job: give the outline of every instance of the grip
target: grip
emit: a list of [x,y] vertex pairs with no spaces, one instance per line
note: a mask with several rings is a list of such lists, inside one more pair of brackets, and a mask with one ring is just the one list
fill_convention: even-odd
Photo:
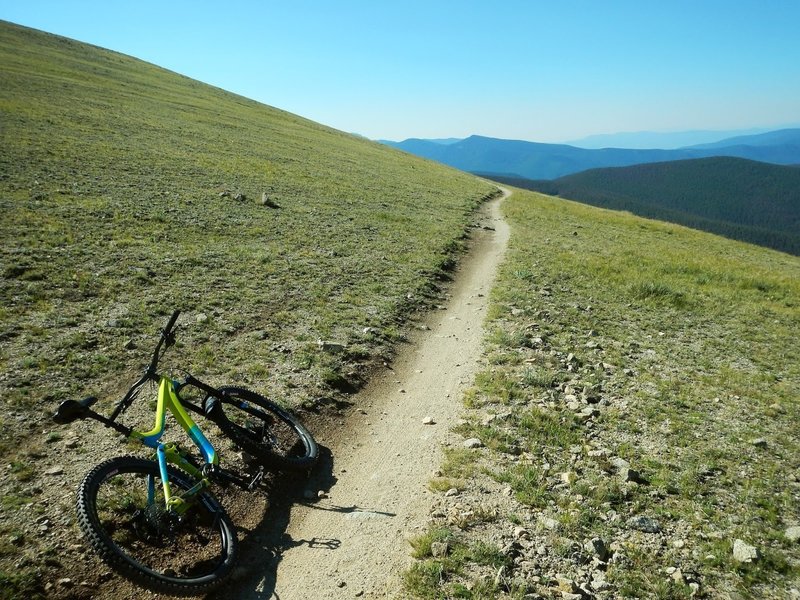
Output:
[[168,336],[173,328],[180,314],[180,310],[176,309],[173,313],[165,328],[163,332],[165,336]]

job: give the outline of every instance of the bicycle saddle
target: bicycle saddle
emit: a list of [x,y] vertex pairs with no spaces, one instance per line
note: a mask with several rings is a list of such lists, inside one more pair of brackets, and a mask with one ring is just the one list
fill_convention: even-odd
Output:
[[67,424],[79,419],[87,417],[91,406],[97,401],[97,397],[89,397],[79,401],[71,400],[67,400],[61,403],[53,416],[53,420],[59,424]]

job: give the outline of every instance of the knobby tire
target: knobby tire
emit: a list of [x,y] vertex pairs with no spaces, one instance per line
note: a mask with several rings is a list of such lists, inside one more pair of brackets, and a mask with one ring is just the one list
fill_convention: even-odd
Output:
[[206,402],[211,401],[213,406],[209,412],[211,417],[221,430],[235,443],[265,466],[289,470],[304,470],[314,465],[319,453],[317,445],[311,434],[296,417],[275,403],[247,389],[230,386],[220,388],[225,399],[221,402],[207,397]]
[[[218,501],[207,490],[195,497],[193,505],[180,520],[164,508],[164,498],[157,461],[125,456],[108,460],[93,468],[85,477],[78,491],[77,506],[79,525],[92,547],[109,566],[135,583],[152,591],[174,595],[197,595],[206,593],[219,585],[231,571],[236,557],[236,536],[234,526]],[[170,466],[167,470],[173,496],[178,495],[194,485],[188,475]],[[155,484],[154,502],[147,499],[148,478],[153,476]]]

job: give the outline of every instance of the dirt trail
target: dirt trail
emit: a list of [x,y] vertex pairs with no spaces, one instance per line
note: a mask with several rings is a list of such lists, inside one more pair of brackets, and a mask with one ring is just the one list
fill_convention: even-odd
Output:
[[[479,359],[489,292],[509,237],[508,226],[500,216],[500,198],[488,204],[483,217],[484,228],[476,230],[473,247],[457,271],[446,309],[429,316],[428,331],[421,332],[382,375],[374,379],[353,401],[360,410],[352,419],[346,433],[335,440],[319,440],[330,448],[333,459],[329,479],[336,482],[318,502],[293,506],[274,581],[265,581],[249,598],[303,599],[399,597],[400,575],[410,562],[408,539],[424,531],[433,497],[426,485],[441,462],[441,445],[454,436],[449,431],[460,416],[463,391],[470,385]],[[423,424],[425,417],[431,417],[436,424]]]

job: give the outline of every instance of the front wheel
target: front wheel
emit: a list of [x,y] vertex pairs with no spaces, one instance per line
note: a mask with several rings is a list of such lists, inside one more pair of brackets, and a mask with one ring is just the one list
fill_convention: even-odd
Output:
[[221,400],[210,396],[206,398],[205,404],[206,412],[223,432],[236,444],[263,464],[281,469],[301,470],[309,468],[315,463],[318,457],[318,448],[311,434],[293,415],[278,405],[252,391],[242,388],[228,386],[220,388]]
[[[77,499],[78,523],[93,548],[108,565],[136,584],[154,591],[174,595],[197,595],[206,593],[222,582],[233,566],[236,552],[236,537],[233,525],[222,507],[210,493],[202,492],[187,501],[192,503],[185,513],[180,515],[165,506],[161,476],[157,462],[131,457],[118,457],[101,463],[89,472],[80,486]],[[194,485],[190,476],[168,466],[168,477],[173,497],[180,496]]]

